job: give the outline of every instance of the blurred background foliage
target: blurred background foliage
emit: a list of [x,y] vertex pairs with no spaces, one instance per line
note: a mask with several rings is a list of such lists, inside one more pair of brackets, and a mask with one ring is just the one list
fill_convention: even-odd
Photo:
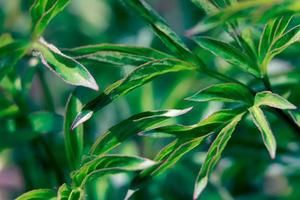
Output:
[[[25,191],[37,188],[52,188],[57,186],[53,164],[53,159],[62,171],[62,176],[68,177],[67,162],[63,141],[62,124],[65,107],[69,93],[73,88],[63,82],[41,65],[34,65],[37,61],[33,59],[25,59],[16,66],[21,78],[14,83],[10,83],[3,79],[0,84],[0,199],[12,199]],[[299,137],[295,136],[290,128],[272,115],[267,113],[278,142],[278,157],[274,160],[270,159],[253,124],[245,121],[239,126],[212,176],[210,183],[201,199],[300,199],[300,159]],[[149,27],[116,0],[72,0],[69,6],[50,23],[44,35],[47,40],[60,48],[69,48],[83,45],[104,43],[127,44],[150,47],[165,51],[166,49],[151,31]],[[219,103],[194,103],[183,101],[184,98],[213,83],[212,79],[190,72],[182,72],[163,76],[137,89],[98,112],[94,118],[85,124],[85,145],[88,149],[98,135],[116,123],[136,113],[154,109],[195,107],[189,114],[168,121],[192,125],[223,106]],[[192,198],[194,181],[208,146],[204,145],[190,153],[169,170],[156,178],[136,194],[135,199],[146,199],[183,200]],[[296,44],[278,57],[271,64],[272,81],[277,84],[276,91],[282,95],[289,96],[289,100],[298,107],[300,101],[299,84],[300,79],[298,66],[300,62],[299,51],[300,44]],[[159,12],[179,35],[183,35],[203,18],[204,12],[187,0],[151,0],[147,1]],[[27,38],[30,33],[30,17],[28,11],[32,1],[26,0],[0,0],[0,34],[9,33],[15,38]],[[123,199],[132,175],[120,174],[91,182],[88,186],[89,199]],[[118,152],[152,158],[169,140],[134,137],[119,147]],[[96,63],[88,63],[86,66],[93,75],[102,90],[107,86],[125,76],[133,66],[118,67]],[[206,63],[242,80],[250,81],[244,73],[233,69],[225,63],[197,47],[185,38],[186,43],[205,58]],[[82,88],[79,92],[84,103],[98,94]],[[22,114],[12,102],[18,99],[26,104],[27,112]],[[15,135],[25,134],[32,135],[33,140],[17,141]],[[222,38],[222,30],[217,29],[205,34]],[[18,96],[18,89],[25,84],[29,93]],[[247,24],[261,30],[263,24]],[[35,130],[43,133],[43,137],[35,137]],[[49,91],[45,93],[44,82],[49,84]],[[40,121],[42,115],[47,127]],[[25,63],[33,66],[24,68]],[[49,111],[56,115],[49,117]],[[52,159],[47,152],[52,151]],[[300,22],[297,17],[294,23]]]

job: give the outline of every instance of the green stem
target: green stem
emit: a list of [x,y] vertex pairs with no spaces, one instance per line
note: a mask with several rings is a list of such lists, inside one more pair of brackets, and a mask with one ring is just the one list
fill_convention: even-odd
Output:
[[55,111],[54,102],[52,97],[51,92],[49,88],[46,80],[44,74],[43,70],[39,68],[38,71],[38,73],[40,81],[44,95],[44,100],[45,98],[47,108],[51,111]]

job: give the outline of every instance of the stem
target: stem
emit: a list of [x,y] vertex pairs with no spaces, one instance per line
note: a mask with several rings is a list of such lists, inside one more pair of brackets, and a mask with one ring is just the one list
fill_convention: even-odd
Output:
[[40,81],[43,91],[44,95],[44,100],[45,98],[47,108],[51,111],[55,111],[54,104],[54,102],[49,88],[47,83],[42,69],[38,69],[38,73]]

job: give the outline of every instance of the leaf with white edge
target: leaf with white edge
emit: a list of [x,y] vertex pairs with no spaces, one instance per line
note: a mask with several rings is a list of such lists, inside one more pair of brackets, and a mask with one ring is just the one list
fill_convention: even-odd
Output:
[[76,128],[77,126],[86,121],[91,117],[92,117],[93,113],[99,110],[119,97],[126,94],[132,90],[143,85],[148,82],[155,78],[168,73],[182,71],[190,70],[194,70],[198,69],[195,66],[177,59],[164,59],[160,60],[156,60],[152,62],[149,62],[136,68],[124,78],[114,83],[105,89],[105,91],[97,97],[89,102],[84,106],[82,110],[77,116],[72,125],[72,129]]
[[172,166],[180,159],[186,154],[193,149],[197,147],[208,137],[214,132],[218,131],[221,128],[232,121],[236,116],[240,114],[244,110],[236,109],[231,109],[229,110],[221,110],[214,113],[205,119],[196,124],[191,126],[177,125],[172,125],[164,126],[152,129],[149,133],[146,132],[145,134],[152,134],[152,132],[161,132],[173,135],[177,138],[162,149],[156,156],[154,160],[158,162],[158,164],[143,171],[137,176],[135,178],[132,183],[130,188],[127,193],[126,197],[128,198],[131,196],[142,187],[143,183],[150,179],[152,177],[161,173]]
[[194,192],[193,199],[197,199],[207,185],[209,175],[213,169],[216,165],[220,158],[222,153],[225,148],[235,129],[237,125],[242,118],[245,113],[241,113],[233,118],[218,134],[218,135],[211,145],[207,153],[206,158],[197,177]]
[[66,7],[70,1],[71,0],[35,0],[35,1],[31,7],[30,12],[32,21],[32,25],[33,37],[35,39],[39,38],[42,34],[52,19]]
[[155,163],[154,161],[144,158],[134,156],[118,155],[107,155],[103,156],[94,157],[96,156],[91,156],[90,161],[85,163],[77,170],[72,172],[71,176],[76,186],[84,187],[85,183],[92,178],[98,177],[109,174],[113,174],[123,172],[138,171],[143,170],[154,165]]
[[229,63],[235,66],[240,68],[245,71],[250,73],[257,77],[259,77],[260,76],[257,65],[245,54],[239,49],[227,43],[212,38],[206,37],[194,37],[194,41],[200,46],[205,49],[209,51],[213,54],[219,57],[220,57]]
[[81,110],[82,106],[81,102],[77,96],[76,95],[76,89],[75,91],[71,93],[68,99],[65,112],[64,125],[65,145],[67,156],[70,166],[74,169],[79,166],[83,152],[84,143],[83,138],[83,127],[82,125],[73,130],[70,129],[71,125],[77,114]]
[[178,55],[178,56],[189,59],[189,58],[193,57],[190,51],[186,46],[176,34],[175,32],[171,30],[164,20],[151,8],[151,6],[144,1],[138,0],[123,0],[126,5],[131,9],[138,13],[152,28],[155,33],[170,50]]
[[86,68],[81,64],[75,60],[61,53],[59,49],[43,40],[44,39],[40,39],[40,42],[34,44],[34,48],[37,52],[37,54],[40,58],[43,64],[53,72],[59,77],[67,83],[78,86],[82,86],[90,88],[98,91],[98,86],[96,82],[92,76]]
[[296,109],[296,106],[291,103],[287,100],[279,95],[271,92],[269,91],[264,91],[256,94],[254,102],[255,107],[256,106],[260,106],[264,105],[280,109]]
[[259,107],[255,106],[248,108],[252,118],[252,120],[262,134],[263,141],[269,153],[271,158],[274,159],[276,154],[276,141],[268,122],[263,112]]
[[109,151],[119,145],[124,141],[130,137],[137,134],[142,131],[166,120],[170,118],[182,115],[190,111],[193,108],[189,108],[181,110],[174,110],[176,109],[171,110],[151,111],[140,113],[133,116],[125,120],[114,126],[100,136],[92,146],[89,153],[93,155],[97,155],[105,153]]
[[169,58],[174,57],[170,55],[151,48],[139,47],[127,45],[103,44],[97,45],[91,45],[74,48],[63,51],[68,55],[81,62],[95,61],[98,62],[107,63],[118,66],[124,66],[128,65],[137,66],[144,64],[144,63],[160,59]]
[[40,200],[44,199],[51,200],[55,200],[56,198],[56,192],[54,190],[48,189],[37,189],[25,193],[18,197],[16,200],[28,200],[32,199]]
[[7,42],[7,44],[2,46],[1,44],[0,49],[0,81],[7,73],[11,72],[10,71],[17,63],[26,53],[29,47],[29,43],[26,41],[14,41],[12,42]]
[[249,90],[249,89],[244,86],[240,84],[234,83],[224,83],[220,84],[216,84],[203,89],[198,92],[192,96],[184,99],[186,100],[200,102],[212,101],[233,102],[238,102],[252,105],[253,103],[253,96]]

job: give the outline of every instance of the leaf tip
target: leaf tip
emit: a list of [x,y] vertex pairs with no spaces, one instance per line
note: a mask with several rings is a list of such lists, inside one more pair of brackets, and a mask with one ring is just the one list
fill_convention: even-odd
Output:
[[93,111],[89,110],[85,110],[85,111],[80,112],[76,117],[71,126],[71,130],[73,130],[81,124],[88,120],[89,119],[90,119],[93,114]]
[[183,110],[177,109],[172,109],[167,111],[164,115],[164,116],[169,117],[174,117],[179,116],[185,114],[194,108],[192,107],[188,107],[190,108],[182,109]]
[[204,177],[195,184],[195,187],[193,196],[193,200],[197,200],[198,199],[200,195],[203,191],[207,185],[208,179],[208,177],[206,176]]

